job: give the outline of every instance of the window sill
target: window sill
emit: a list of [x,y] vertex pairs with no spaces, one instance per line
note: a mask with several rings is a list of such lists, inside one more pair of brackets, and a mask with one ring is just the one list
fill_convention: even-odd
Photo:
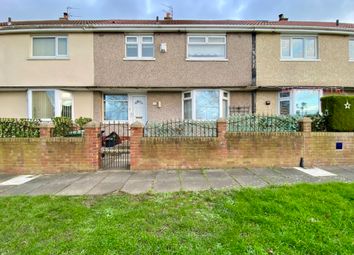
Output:
[[122,59],[125,61],[154,61],[157,59],[155,58],[128,58],[126,57]]
[[280,59],[281,62],[319,62],[322,60],[318,59]]
[[27,58],[27,60],[70,60],[70,58],[68,57],[31,57]]
[[228,59],[223,59],[207,58],[187,58],[184,60],[194,62],[228,62]]

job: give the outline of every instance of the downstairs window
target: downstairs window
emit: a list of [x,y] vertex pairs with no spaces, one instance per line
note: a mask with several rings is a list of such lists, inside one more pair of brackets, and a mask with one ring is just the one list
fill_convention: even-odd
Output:
[[221,117],[228,117],[229,99],[229,93],[225,91],[216,89],[200,89],[191,91],[183,92],[183,119],[206,120],[215,120]]

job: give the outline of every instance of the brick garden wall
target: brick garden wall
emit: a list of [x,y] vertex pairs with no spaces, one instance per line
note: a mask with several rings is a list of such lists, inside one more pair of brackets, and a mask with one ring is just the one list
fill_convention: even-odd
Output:
[[[301,123],[302,132],[286,132],[282,133],[268,132],[240,132],[230,133],[226,132],[226,123],[222,121],[218,121],[218,138],[198,138],[194,137],[184,138],[163,137],[159,138],[151,137],[143,137],[142,126],[132,126],[132,140],[131,153],[132,157],[131,166],[131,170],[164,169],[230,168],[243,167],[288,167],[299,166],[300,158],[303,157],[306,167],[312,166],[329,165],[354,165],[354,133],[319,133],[311,132],[311,122],[305,122]],[[344,145],[343,150],[336,150],[336,142],[342,141]]]
[[0,172],[23,173],[50,173],[63,172],[86,171],[94,171],[100,168],[100,153],[101,141],[99,136],[100,130],[99,125],[89,123],[86,127],[84,137],[69,138],[59,137],[50,137],[50,128],[46,127],[41,128],[41,138],[0,138]]

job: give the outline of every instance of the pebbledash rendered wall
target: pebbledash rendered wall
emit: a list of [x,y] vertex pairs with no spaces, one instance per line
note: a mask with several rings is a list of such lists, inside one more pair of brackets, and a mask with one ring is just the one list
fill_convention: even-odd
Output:
[[[311,120],[306,118],[300,122],[302,132],[226,132],[226,120],[219,120],[217,124],[218,128],[218,137],[212,138],[164,138],[143,137],[143,126],[136,123],[132,125],[131,148],[131,170],[146,170],[216,168],[257,167],[290,167],[299,166],[302,157],[306,167],[326,165],[354,165],[354,133],[332,133],[328,132],[324,133],[311,132]],[[336,142],[343,142],[343,150],[336,150]]]
[[41,134],[39,138],[0,138],[0,172],[19,173],[51,173],[64,172],[87,171],[94,171],[100,169],[100,150],[101,146],[100,129],[99,123],[91,122],[85,126],[84,136],[72,138],[60,137],[51,137],[51,126],[42,126],[40,130]]

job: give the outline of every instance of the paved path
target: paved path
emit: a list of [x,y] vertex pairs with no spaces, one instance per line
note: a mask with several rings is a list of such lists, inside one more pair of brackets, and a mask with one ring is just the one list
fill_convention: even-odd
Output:
[[238,189],[242,187],[264,187],[270,185],[278,185],[300,183],[312,183],[333,181],[354,182],[354,167],[342,167],[322,167],[320,168],[336,175],[335,176],[317,177],[292,168],[281,168],[271,169],[271,168],[218,170],[197,170],[175,171],[149,171],[133,172],[120,170],[100,171],[92,173],[75,173],[61,174],[41,175],[30,181],[20,185],[1,185],[2,182],[9,180],[17,176],[0,173],[0,196],[20,195],[101,195],[122,192],[133,194],[139,194],[149,192],[198,191],[212,189],[226,189],[233,188]]

